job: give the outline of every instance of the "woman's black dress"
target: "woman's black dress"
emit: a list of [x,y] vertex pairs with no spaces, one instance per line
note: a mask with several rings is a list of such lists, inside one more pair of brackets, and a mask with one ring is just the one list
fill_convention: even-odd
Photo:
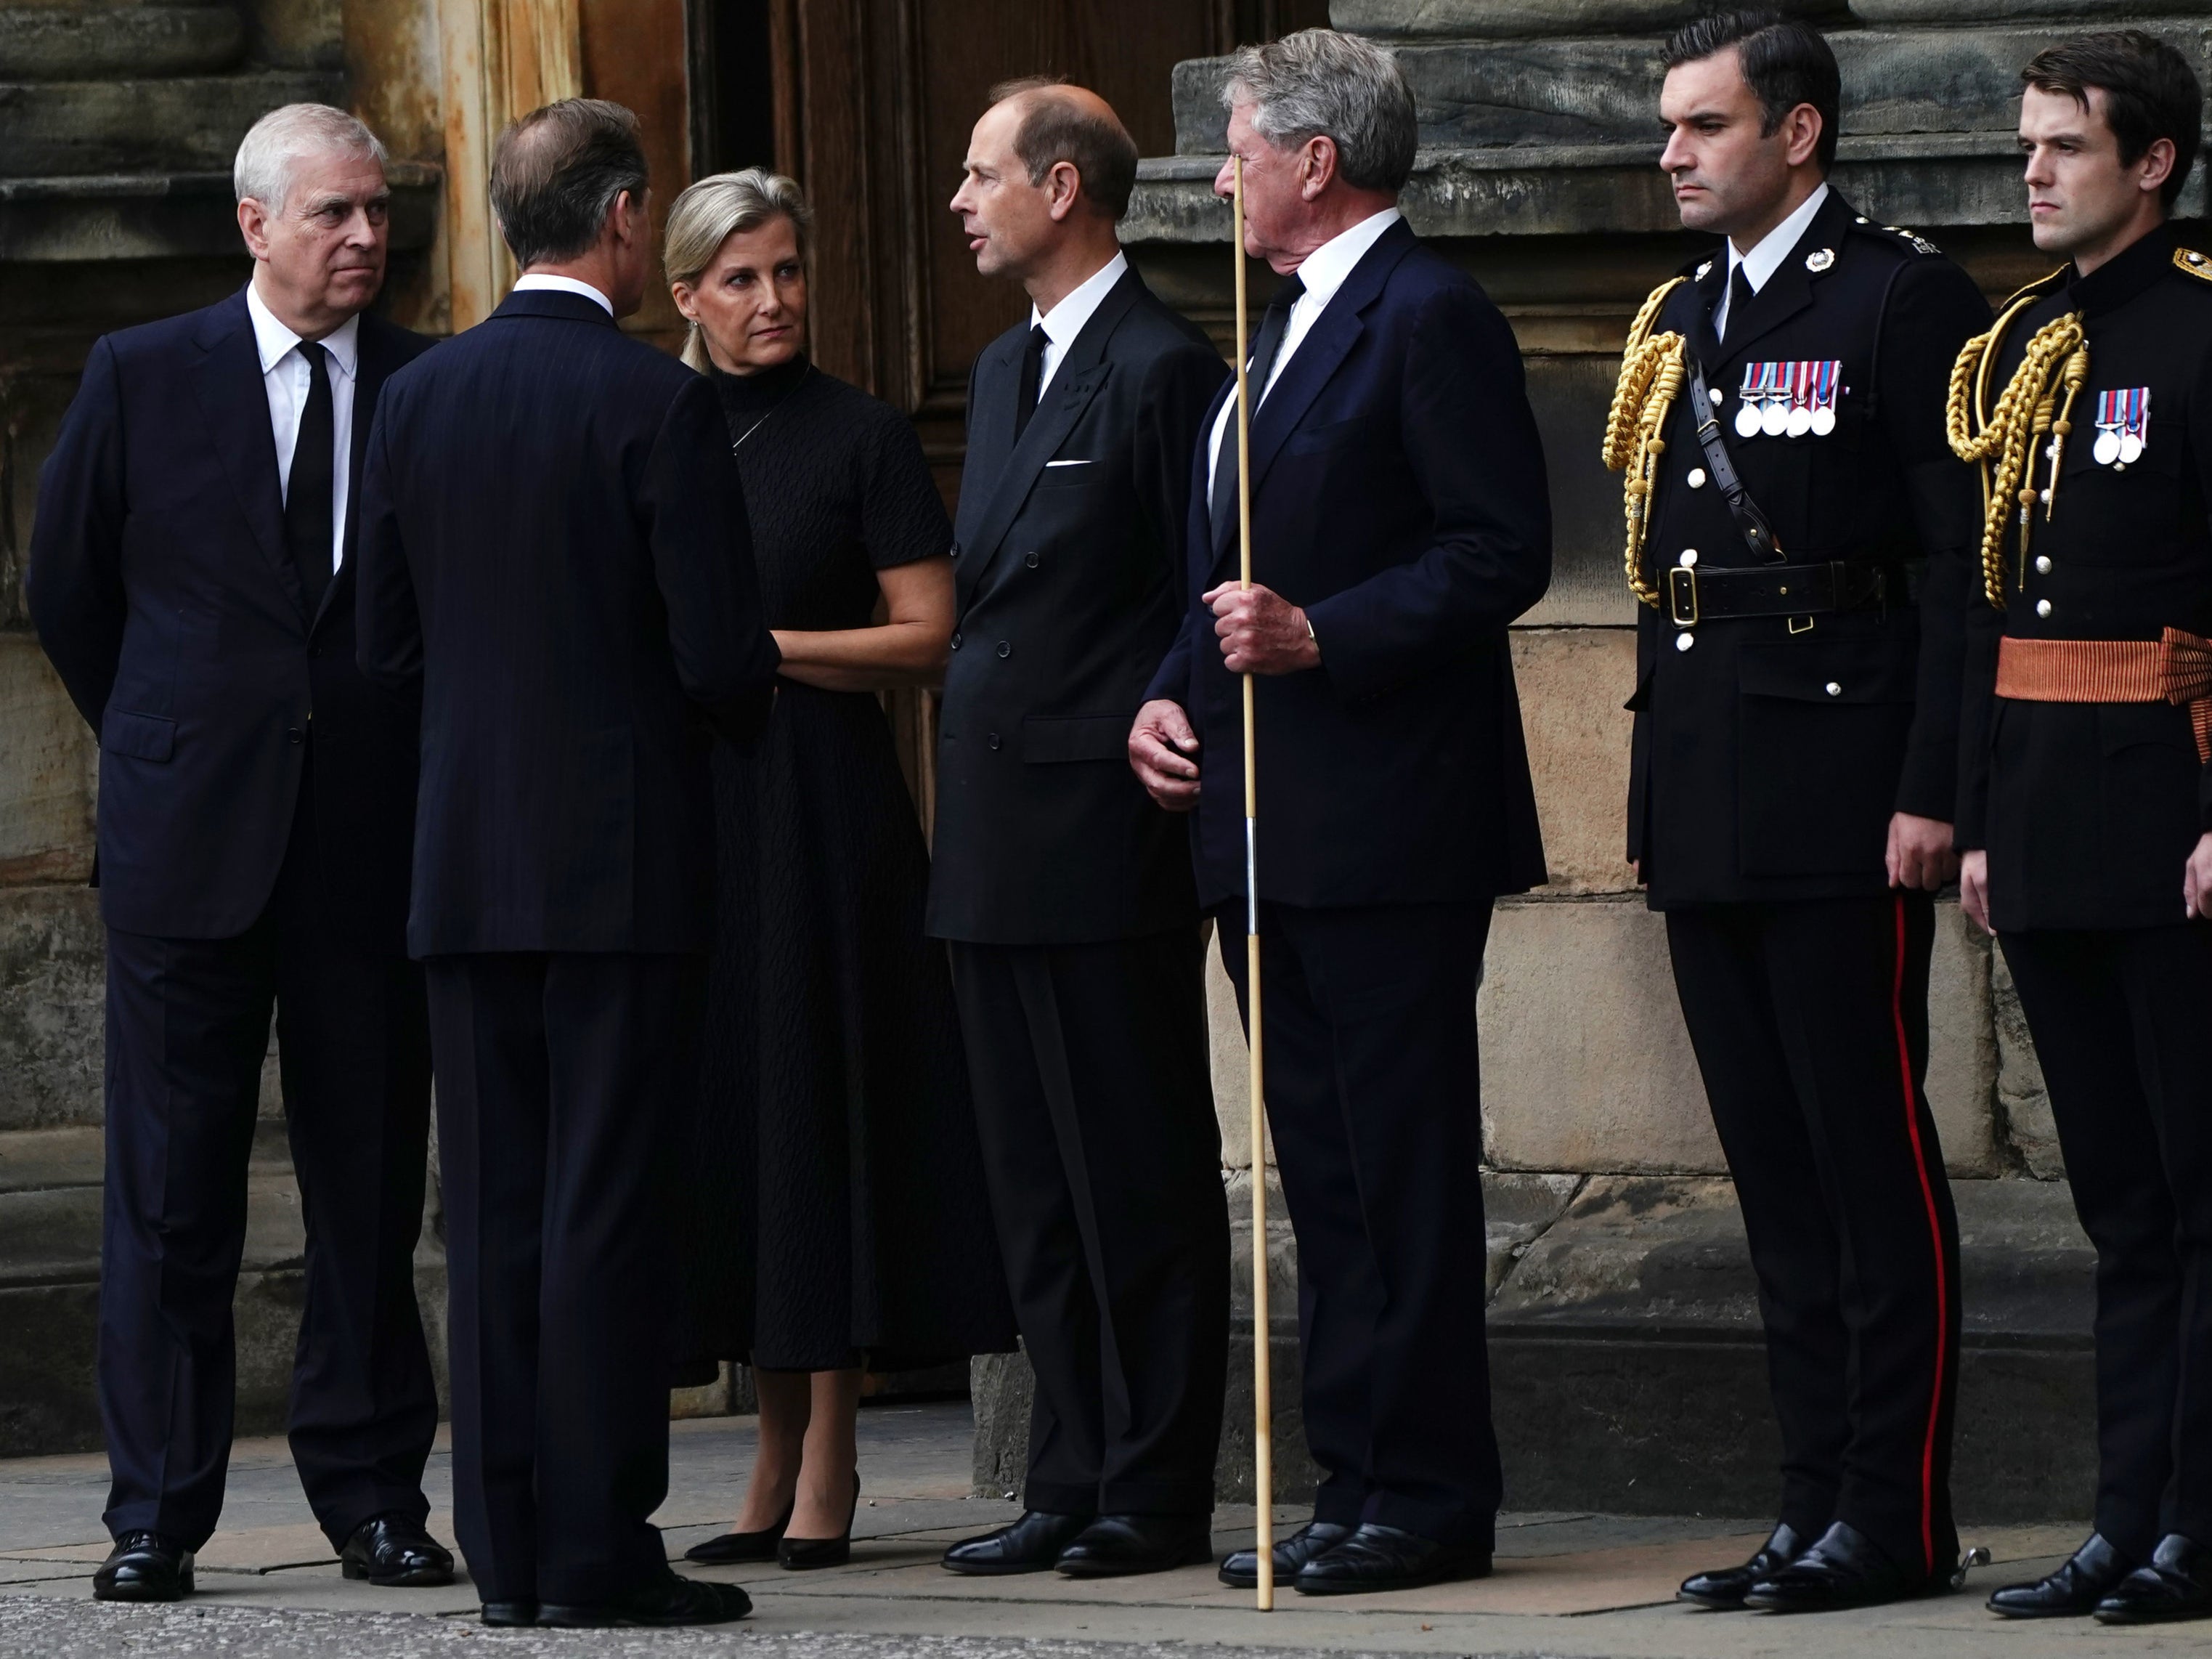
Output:
[[[1013,1323],[991,1219],[945,953],[921,933],[928,858],[884,709],[874,694],[830,692],[784,679],[767,732],[750,755],[717,744],[714,759],[718,848],[717,924],[710,963],[698,1127],[690,1152],[686,1257],[705,1354],[774,1370],[905,1369],[1013,1347]],[[913,428],[895,410],[800,360],[748,377],[714,375],[732,428],[769,625],[790,631],[867,627],[878,599],[877,570],[947,553],[951,532]]]

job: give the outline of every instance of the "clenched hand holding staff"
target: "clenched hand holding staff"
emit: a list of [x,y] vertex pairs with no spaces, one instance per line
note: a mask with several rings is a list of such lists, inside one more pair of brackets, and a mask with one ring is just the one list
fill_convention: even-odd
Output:
[[[1218,394],[1197,455],[1186,543],[1186,617],[1130,734],[1131,763],[1161,805],[1190,812],[1199,882],[1253,1042],[1255,1155],[1261,1088],[1299,1254],[1303,1415],[1321,1480],[1311,1525],[1224,1563],[1224,1582],[1264,1591],[1263,1569],[1308,1595],[1401,1588],[1487,1572],[1500,1486],[1487,1389],[1474,997],[1493,897],[1545,879],[1505,630],[1547,585],[1550,533],[1543,463],[1511,331],[1474,283],[1417,240],[1395,206],[1414,160],[1413,102],[1389,57],[1357,38],[1311,30],[1238,54],[1227,84],[1229,152],[1215,191],[1241,202],[1241,248],[1288,279],[1267,308],[1243,365],[1244,396]],[[1261,1497],[1268,1483],[1266,1373],[1258,1370]],[[1242,741],[1247,790],[1241,814],[1226,771]],[[1264,878],[1252,853],[1263,797],[1268,840]],[[1262,967],[1269,997],[1263,1039],[1256,993]],[[1256,1363],[1267,1343],[1261,1285]]]

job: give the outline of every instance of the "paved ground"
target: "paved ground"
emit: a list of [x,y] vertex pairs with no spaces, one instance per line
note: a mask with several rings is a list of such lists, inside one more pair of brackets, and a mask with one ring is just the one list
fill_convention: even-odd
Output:
[[[1765,1529],[1753,1521],[1525,1513],[1503,1518],[1495,1577],[1415,1594],[1311,1601],[1285,1592],[1277,1613],[1262,1616],[1205,1570],[1079,1585],[1049,1575],[979,1582],[947,1576],[934,1563],[945,1542],[1012,1517],[1015,1505],[966,1498],[969,1422],[964,1404],[870,1407],[862,1416],[863,1499],[854,1561],[843,1570],[799,1575],[763,1567],[696,1571],[745,1583],[757,1604],[753,1620],[720,1631],[662,1633],[489,1632],[473,1621],[473,1592],[381,1590],[344,1582],[308,1516],[282,1441],[243,1442],[234,1453],[225,1527],[199,1558],[201,1595],[175,1608],[114,1607],[89,1601],[89,1572],[104,1553],[105,1463],[94,1455],[0,1462],[0,1655],[72,1659],[129,1654],[231,1659],[412,1657],[734,1654],[755,1659],[1128,1659],[1227,1645],[1254,1659],[1289,1653],[1557,1656],[1559,1659],[1854,1659],[1874,1654],[1906,1659],[2050,1659],[2077,1654],[2203,1654],[2212,1659],[2212,1626],[2124,1632],[2083,1624],[2004,1626],[1979,1607],[1989,1586],[2038,1571],[2078,1541],[2076,1526],[1968,1530],[1998,1564],[1976,1571],[1968,1593],[1872,1613],[1807,1620],[1701,1613],[1671,1603],[1673,1584],[1689,1570],[1741,1557]],[[673,1554],[726,1525],[752,1453],[751,1420],[724,1418],[674,1425],[674,1490],[660,1517]],[[434,1529],[449,1539],[447,1459],[441,1447],[429,1470]],[[1224,1509],[1214,1517],[1219,1550],[1250,1539],[1252,1512]]]

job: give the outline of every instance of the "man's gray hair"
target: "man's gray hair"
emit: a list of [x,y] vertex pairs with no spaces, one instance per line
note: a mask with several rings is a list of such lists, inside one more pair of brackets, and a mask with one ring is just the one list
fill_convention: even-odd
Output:
[[347,112],[318,103],[297,103],[274,109],[258,119],[241,141],[234,159],[234,182],[236,200],[256,199],[272,214],[283,211],[295,161],[309,156],[335,154],[372,158],[381,167],[387,159],[386,148],[363,123]]
[[1298,31],[1268,44],[1242,48],[1233,55],[1222,94],[1223,106],[1250,105],[1253,130],[1274,148],[1294,148],[1317,136],[1331,138],[1337,150],[1340,173],[1355,188],[1396,193],[1403,188],[1413,170],[1417,144],[1417,121],[1413,98],[1392,57],[1362,38],[1318,27]]

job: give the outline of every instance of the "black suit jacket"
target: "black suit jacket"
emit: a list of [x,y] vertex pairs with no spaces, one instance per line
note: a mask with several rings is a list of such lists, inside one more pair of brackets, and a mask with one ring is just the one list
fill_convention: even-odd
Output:
[[[1885,890],[1887,828],[1895,811],[1948,821],[1954,796],[1963,639],[1959,597],[1979,533],[1980,499],[1972,471],[1950,454],[1943,425],[1948,376],[1961,345],[1990,322],[1989,306],[1961,269],[1911,235],[1870,222],[1832,189],[1796,247],[1717,343],[1710,319],[1729,275],[1724,246],[1693,263],[1664,306],[1656,327],[1681,332],[1705,368],[1732,463],[1790,562],[1869,562],[1887,570],[1886,605],[1816,617],[1808,631],[1784,616],[1710,621],[1680,630],[1665,611],[1641,609],[1628,825],[1628,856],[1642,860],[1653,906],[1853,896]],[[1705,471],[1687,380],[1670,415],[1644,558],[1660,589],[1687,549],[1701,569],[1759,566],[1717,487],[1688,483]],[[1734,425],[1746,364],[1841,362],[1836,428],[1826,435],[1739,436]]]
[[388,386],[369,442],[362,506],[360,659],[374,682],[422,696],[422,764],[408,945],[416,957],[489,951],[690,951],[707,944],[713,863],[705,715],[743,739],[765,718],[779,657],[763,624],[740,489],[726,423],[709,381],[622,331],[595,301],[564,292],[525,291]]
[[[1549,585],[1551,532],[1544,460],[1511,329],[1473,280],[1419,241],[1401,220],[1381,235],[1333,296],[1255,412],[1252,431],[1254,580],[1307,610],[1323,658],[1320,668],[1256,682],[1259,886],[1262,898],[1310,908],[1475,900],[1541,884],[1546,872],[1509,648],[1508,627]],[[1241,687],[1226,669],[1201,592],[1238,574],[1236,530],[1217,537],[1206,504],[1206,444],[1196,452],[1187,543],[1184,622],[1149,692],[1183,705],[1201,738],[1201,793],[1193,831],[1201,900],[1210,906],[1244,892]]]
[[120,931],[177,938],[226,938],[245,932],[265,907],[289,843],[312,719],[313,809],[325,920],[364,948],[401,950],[415,787],[416,710],[410,696],[368,685],[356,668],[351,641],[357,590],[359,482],[368,431],[386,379],[432,343],[368,315],[360,320],[346,551],[316,615],[310,617],[286,544],[275,443],[254,331],[243,291],[207,309],[107,336],[95,343],[55,448],[43,468],[27,590],[40,638],[80,712],[101,738],[96,864],[104,920]]
[[1152,671],[1174,634],[1180,610],[1176,553],[1190,490],[1189,457],[1206,403],[1228,371],[1202,332],[1159,302],[1132,269],[1114,286],[1066,351],[1019,442],[1014,437],[1018,385],[1028,325],[1013,328],[981,353],[970,376],[968,442],[955,544],[958,614],[943,698],[928,929],[933,936],[981,944],[1097,941],[1157,933],[1197,917],[1181,828],[1148,799],[1127,763],[1127,738]]

